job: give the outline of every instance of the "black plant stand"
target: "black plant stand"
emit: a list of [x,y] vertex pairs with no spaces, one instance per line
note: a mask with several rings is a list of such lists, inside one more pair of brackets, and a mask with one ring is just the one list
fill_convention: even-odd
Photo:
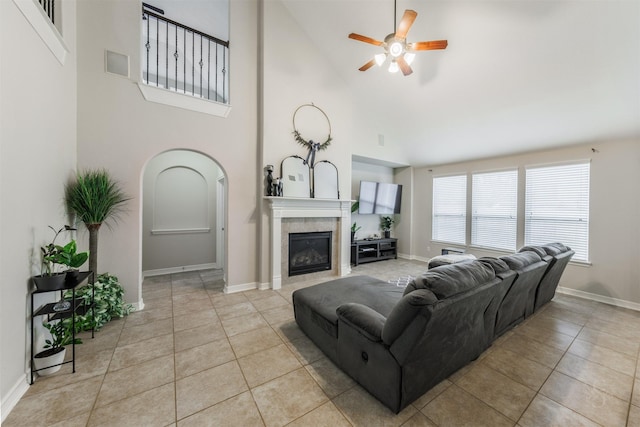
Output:
[[[34,290],[31,294],[31,352],[30,375],[30,385],[34,382],[33,377],[35,372],[54,366],[63,365],[68,363],[72,363],[72,372],[75,373],[75,315],[85,315],[90,309],[95,320],[95,288],[92,288],[91,302],[87,306],[82,299],[76,297],[76,287],[88,279],[88,283],[94,283],[94,273],[90,271],[79,272],[79,274],[71,280],[66,280],[64,287],[60,290],[60,299],[62,299],[65,291],[72,290],[71,306],[66,310],[62,311],[55,311],[54,307],[58,302],[48,303],[35,310],[34,303],[34,295],[59,291]],[[34,319],[40,316],[47,316],[47,322],[72,317],[72,337],[74,342],[72,345],[72,355],[71,359],[55,365],[43,367],[39,369],[34,369],[34,358],[35,354],[34,345]],[[92,339],[94,336],[94,330],[92,326]]]

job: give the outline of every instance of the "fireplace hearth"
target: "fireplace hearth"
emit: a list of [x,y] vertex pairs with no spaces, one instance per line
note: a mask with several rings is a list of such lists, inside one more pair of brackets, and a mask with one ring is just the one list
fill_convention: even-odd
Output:
[[289,276],[293,276],[322,271],[331,270],[332,266],[331,261],[332,235],[332,231],[325,231],[321,232],[289,233]]

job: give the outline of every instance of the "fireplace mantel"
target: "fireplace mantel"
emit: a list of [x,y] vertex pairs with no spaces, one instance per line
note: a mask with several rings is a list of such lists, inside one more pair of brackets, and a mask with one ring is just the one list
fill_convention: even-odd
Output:
[[281,269],[282,255],[282,248],[281,239],[283,218],[339,218],[337,239],[339,243],[339,253],[334,258],[338,263],[338,276],[344,276],[350,274],[350,211],[352,200],[274,197],[264,197],[269,202],[271,222],[270,242],[271,252],[271,288],[280,289],[282,285],[282,273]]

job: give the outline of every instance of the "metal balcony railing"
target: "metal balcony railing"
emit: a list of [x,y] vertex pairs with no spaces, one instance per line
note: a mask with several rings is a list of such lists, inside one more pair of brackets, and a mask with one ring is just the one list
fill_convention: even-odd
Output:
[[161,9],[143,3],[142,12],[143,26],[142,77],[145,84],[163,88],[196,97],[227,104],[229,103],[228,83],[229,43],[187,26],[164,17]]
[[45,13],[53,24],[55,24],[55,0],[38,0]]

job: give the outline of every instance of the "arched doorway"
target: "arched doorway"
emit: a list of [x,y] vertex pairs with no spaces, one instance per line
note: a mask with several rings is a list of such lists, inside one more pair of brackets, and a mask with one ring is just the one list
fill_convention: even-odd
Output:
[[191,271],[220,270],[223,276],[225,266],[226,180],[225,173],[219,164],[209,157],[198,152],[180,149],[160,153],[148,162],[143,173],[142,199],[142,275],[148,277]]

